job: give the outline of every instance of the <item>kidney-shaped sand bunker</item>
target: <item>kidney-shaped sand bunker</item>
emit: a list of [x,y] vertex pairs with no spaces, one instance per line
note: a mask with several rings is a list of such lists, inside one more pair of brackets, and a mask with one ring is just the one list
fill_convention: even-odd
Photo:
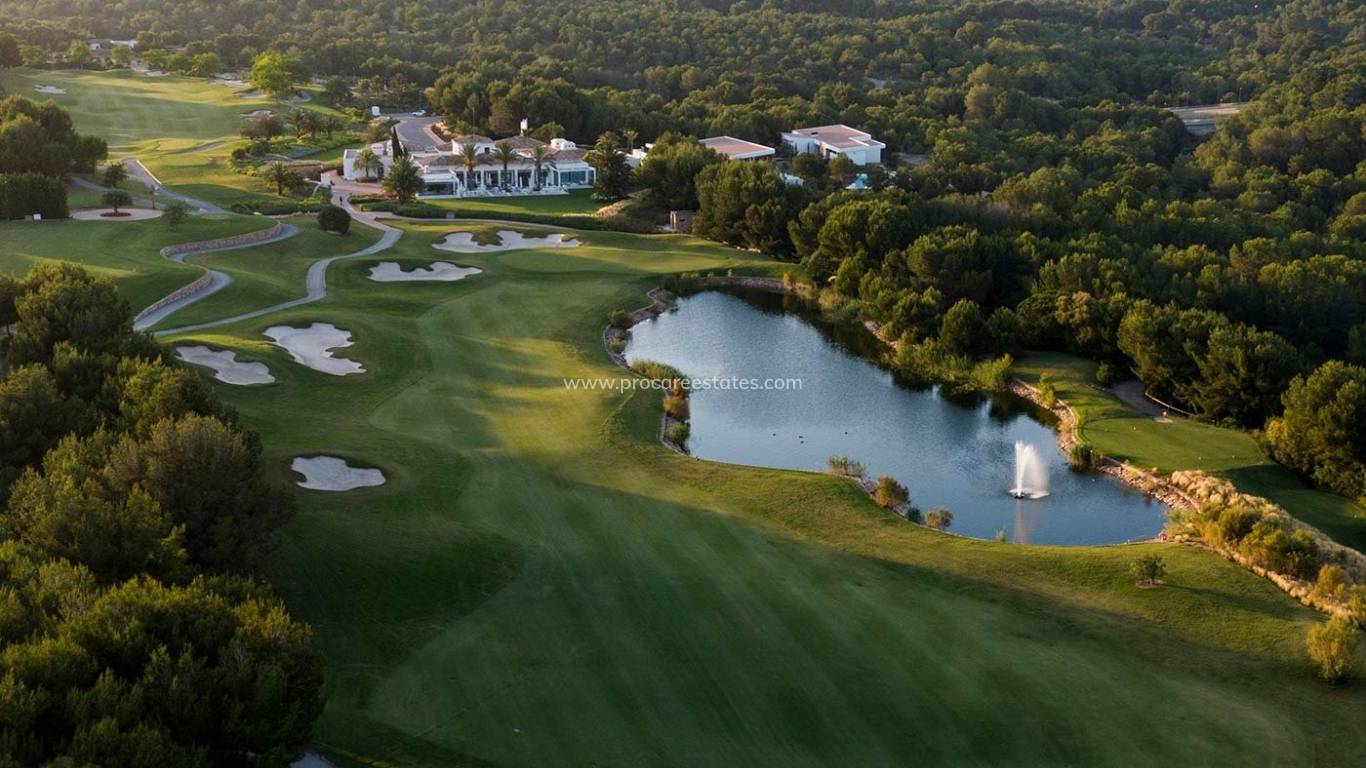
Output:
[[357,488],[383,485],[386,480],[382,471],[375,468],[352,467],[343,458],[321,455],[309,457],[295,457],[291,464],[291,469],[303,476],[304,480],[296,482],[301,487],[315,490],[338,491],[345,491]]
[[465,267],[445,261],[436,261],[425,267],[416,267],[405,271],[398,262],[386,261],[371,267],[369,276],[371,280],[378,282],[437,281],[443,282],[460,280],[479,273],[483,270],[472,267]]
[[475,241],[473,232],[456,232],[448,234],[439,242],[433,245],[437,249],[460,253],[478,253],[539,248],[570,248],[579,246],[581,241],[561,233],[553,233],[540,237],[528,236],[512,230],[499,230],[497,234],[501,242],[494,244],[480,244]]
[[289,326],[272,326],[264,332],[276,345],[286,349],[295,361],[309,368],[332,375],[341,376],[366,372],[364,366],[355,360],[334,357],[331,350],[352,346],[351,333],[328,323],[314,323],[306,328],[297,328]]
[[275,379],[265,363],[237,361],[236,352],[231,350],[216,350],[203,345],[175,346],[175,351],[180,359],[191,364],[211,368],[214,372],[214,378],[225,383],[242,386],[273,383]]

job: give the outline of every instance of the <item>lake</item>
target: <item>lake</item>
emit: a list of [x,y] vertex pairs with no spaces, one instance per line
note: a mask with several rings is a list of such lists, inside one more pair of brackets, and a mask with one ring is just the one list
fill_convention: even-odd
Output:
[[[909,488],[912,503],[924,511],[943,505],[953,512],[952,532],[990,540],[1003,532],[1010,541],[1046,544],[1095,545],[1153,538],[1163,527],[1167,508],[1105,474],[1070,471],[1044,415],[1014,396],[949,398],[937,390],[908,387],[860,355],[880,343],[862,328],[826,325],[793,298],[765,292],[733,293],[709,291],[682,297],[674,310],[635,326],[625,355],[629,361],[648,359],[668,363],[693,379],[715,379],[720,385],[692,393],[690,453],[702,459],[767,467],[825,471],[830,455],[843,454],[865,464],[871,477],[889,473]],[[1039,500],[1016,500],[1007,493],[1013,481],[1016,440],[1033,445],[1047,467],[1051,494]],[[767,379],[783,380],[784,389],[765,388]],[[740,379],[759,388],[740,389]]]

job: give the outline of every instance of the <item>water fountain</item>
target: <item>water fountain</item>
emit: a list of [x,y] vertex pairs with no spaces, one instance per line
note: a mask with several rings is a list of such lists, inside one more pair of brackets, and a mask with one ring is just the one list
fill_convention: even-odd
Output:
[[1023,441],[1015,441],[1015,469],[1013,486],[1009,491],[1010,495],[1018,499],[1037,499],[1045,497],[1049,494],[1048,474],[1046,465],[1034,446]]

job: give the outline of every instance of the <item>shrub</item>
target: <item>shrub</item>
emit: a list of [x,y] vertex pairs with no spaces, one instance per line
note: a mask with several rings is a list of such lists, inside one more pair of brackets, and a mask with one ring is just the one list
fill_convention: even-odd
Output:
[[622,310],[616,309],[610,311],[608,315],[608,321],[610,326],[622,329],[629,329],[633,324],[631,314]]
[[913,505],[908,505],[905,510],[905,515],[908,520],[917,524],[923,523],[923,515],[921,510],[917,507]]
[[674,422],[669,425],[665,433],[667,438],[671,441],[680,446],[685,445],[690,433],[690,429],[688,424],[684,422]]
[[1002,391],[1006,389],[1007,377],[1014,361],[1011,355],[1005,354],[1000,357],[979,362],[974,365],[968,377],[972,385],[977,389],[985,391]]
[[318,213],[318,219],[319,227],[324,231],[344,235],[348,233],[351,222],[351,216],[347,211],[338,206],[328,204],[323,206]]
[[672,366],[661,362],[643,359],[639,359],[630,366],[634,371],[647,378],[657,380],[675,380],[683,378],[682,373]]
[[1097,383],[1103,386],[1112,386],[1118,379],[1118,374],[1112,365],[1107,362],[1101,362],[1098,366],[1095,373],[1095,378]]
[[1346,570],[1337,564],[1326,564],[1319,569],[1311,595],[1316,599],[1337,602],[1346,596],[1349,585]]
[[1099,464],[1100,456],[1091,446],[1081,443],[1077,443],[1071,449],[1068,456],[1068,464],[1073,470],[1084,471],[1093,469]]
[[1137,585],[1142,587],[1155,586],[1161,582],[1166,573],[1165,564],[1162,558],[1155,554],[1145,554],[1132,561],[1130,565],[1130,571]]
[[628,343],[627,338],[623,336],[611,338],[608,345],[611,352],[619,354],[623,352]]
[[951,526],[953,519],[953,513],[947,507],[941,506],[937,506],[925,513],[925,525],[936,530],[945,531]]
[[1350,614],[1354,621],[1361,625],[1366,626],[1366,585],[1355,585],[1350,588],[1347,601]]
[[893,509],[901,506],[907,503],[909,499],[909,493],[907,488],[892,477],[887,475],[883,475],[878,478],[873,497],[876,503],[884,508]]
[[861,463],[843,455],[833,455],[828,458],[827,463],[830,470],[834,474],[851,477],[862,478],[866,476],[866,468]]
[[1240,550],[1256,564],[1267,569],[1300,578],[1309,578],[1314,572],[1318,551],[1316,543],[1308,533],[1302,530],[1288,532],[1285,526],[1278,521],[1264,517],[1256,522],[1240,545]]
[[682,387],[680,383],[676,380],[672,389],[663,399],[663,411],[677,421],[687,421],[690,416],[690,411],[687,393]]
[[1037,388],[1042,406],[1050,410],[1054,408],[1057,404],[1057,397],[1055,385],[1046,373],[1039,378]]
[[184,202],[177,200],[172,200],[164,205],[163,209],[165,218],[169,228],[174,231],[178,229],[188,218],[190,210],[189,206]]
[[1344,679],[1358,640],[1356,628],[1348,618],[1336,616],[1323,623],[1310,628],[1306,638],[1306,646],[1309,656],[1317,666],[1320,677],[1330,683],[1336,683]]

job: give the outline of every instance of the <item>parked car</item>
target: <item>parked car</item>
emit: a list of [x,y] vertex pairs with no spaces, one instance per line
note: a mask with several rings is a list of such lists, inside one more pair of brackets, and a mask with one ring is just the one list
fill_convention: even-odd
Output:
[[425,117],[427,114],[426,110],[417,110],[412,113],[413,116],[418,117]]

